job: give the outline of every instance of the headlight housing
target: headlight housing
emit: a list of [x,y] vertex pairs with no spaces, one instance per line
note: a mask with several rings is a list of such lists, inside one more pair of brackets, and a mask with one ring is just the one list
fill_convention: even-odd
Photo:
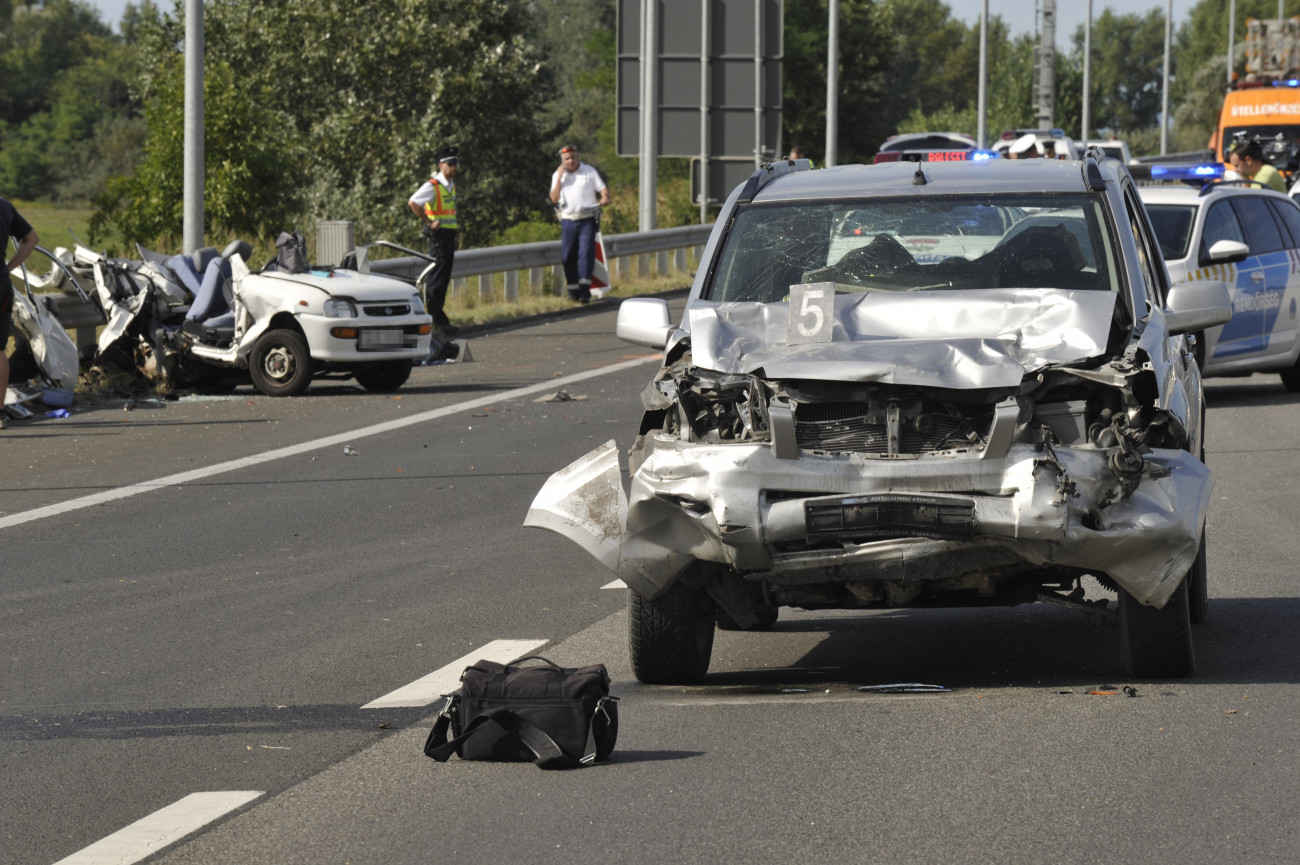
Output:
[[325,301],[323,307],[325,317],[342,318],[357,318],[357,312],[356,308],[352,301],[335,297]]
[[412,314],[424,314],[426,310],[425,310],[421,296],[418,292],[413,294],[410,301]]

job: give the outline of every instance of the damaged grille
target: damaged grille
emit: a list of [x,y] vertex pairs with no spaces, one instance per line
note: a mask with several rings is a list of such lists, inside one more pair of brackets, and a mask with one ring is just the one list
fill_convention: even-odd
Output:
[[968,500],[885,494],[810,501],[804,506],[808,541],[827,540],[849,542],[908,537],[939,539],[967,538],[975,535],[974,503]]
[[991,409],[972,416],[946,404],[924,404],[918,408],[891,403],[885,405],[863,402],[835,402],[831,403],[806,403],[795,406],[796,440],[800,449],[832,453],[905,454],[912,455],[968,447],[987,442],[993,416]]

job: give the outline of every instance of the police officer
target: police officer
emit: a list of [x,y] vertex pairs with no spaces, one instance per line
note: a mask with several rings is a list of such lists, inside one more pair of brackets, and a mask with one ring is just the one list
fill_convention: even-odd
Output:
[[458,226],[454,177],[458,170],[458,147],[450,146],[436,152],[437,172],[408,199],[408,206],[421,220],[433,262],[419,276],[416,283],[424,285],[426,306],[435,327],[444,334],[451,334],[456,331],[443,311],[458,239]]

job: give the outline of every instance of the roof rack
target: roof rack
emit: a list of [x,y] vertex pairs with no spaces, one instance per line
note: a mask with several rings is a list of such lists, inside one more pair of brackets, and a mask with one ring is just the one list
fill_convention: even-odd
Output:
[[790,173],[812,169],[812,161],[808,159],[786,159],[764,163],[751,174],[740,195],[739,202],[751,202],[761,189],[771,182]]

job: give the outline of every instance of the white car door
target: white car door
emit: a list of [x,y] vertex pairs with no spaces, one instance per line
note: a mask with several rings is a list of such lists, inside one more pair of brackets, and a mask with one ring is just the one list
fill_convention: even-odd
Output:
[[[1208,262],[1208,250],[1220,240],[1229,240],[1247,244],[1252,253],[1236,266],[1237,279],[1228,285],[1232,301],[1233,317],[1222,328],[1215,343],[1208,347],[1208,365],[1215,366],[1258,357],[1263,351],[1263,317],[1258,306],[1267,287],[1266,256],[1261,254],[1248,235],[1240,214],[1233,206],[1235,197],[1212,202],[1207,209],[1199,252],[1201,262]],[[1280,247],[1281,239],[1274,229],[1274,244]]]
[[1297,343],[1300,339],[1300,321],[1297,308],[1297,296],[1300,292],[1300,205],[1292,199],[1280,200],[1270,199],[1269,204],[1284,226],[1284,238],[1289,240],[1287,254],[1289,265],[1288,280],[1278,308],[1272,318],[1267,350],[1268,355],[1290,355],[1295,352]]

